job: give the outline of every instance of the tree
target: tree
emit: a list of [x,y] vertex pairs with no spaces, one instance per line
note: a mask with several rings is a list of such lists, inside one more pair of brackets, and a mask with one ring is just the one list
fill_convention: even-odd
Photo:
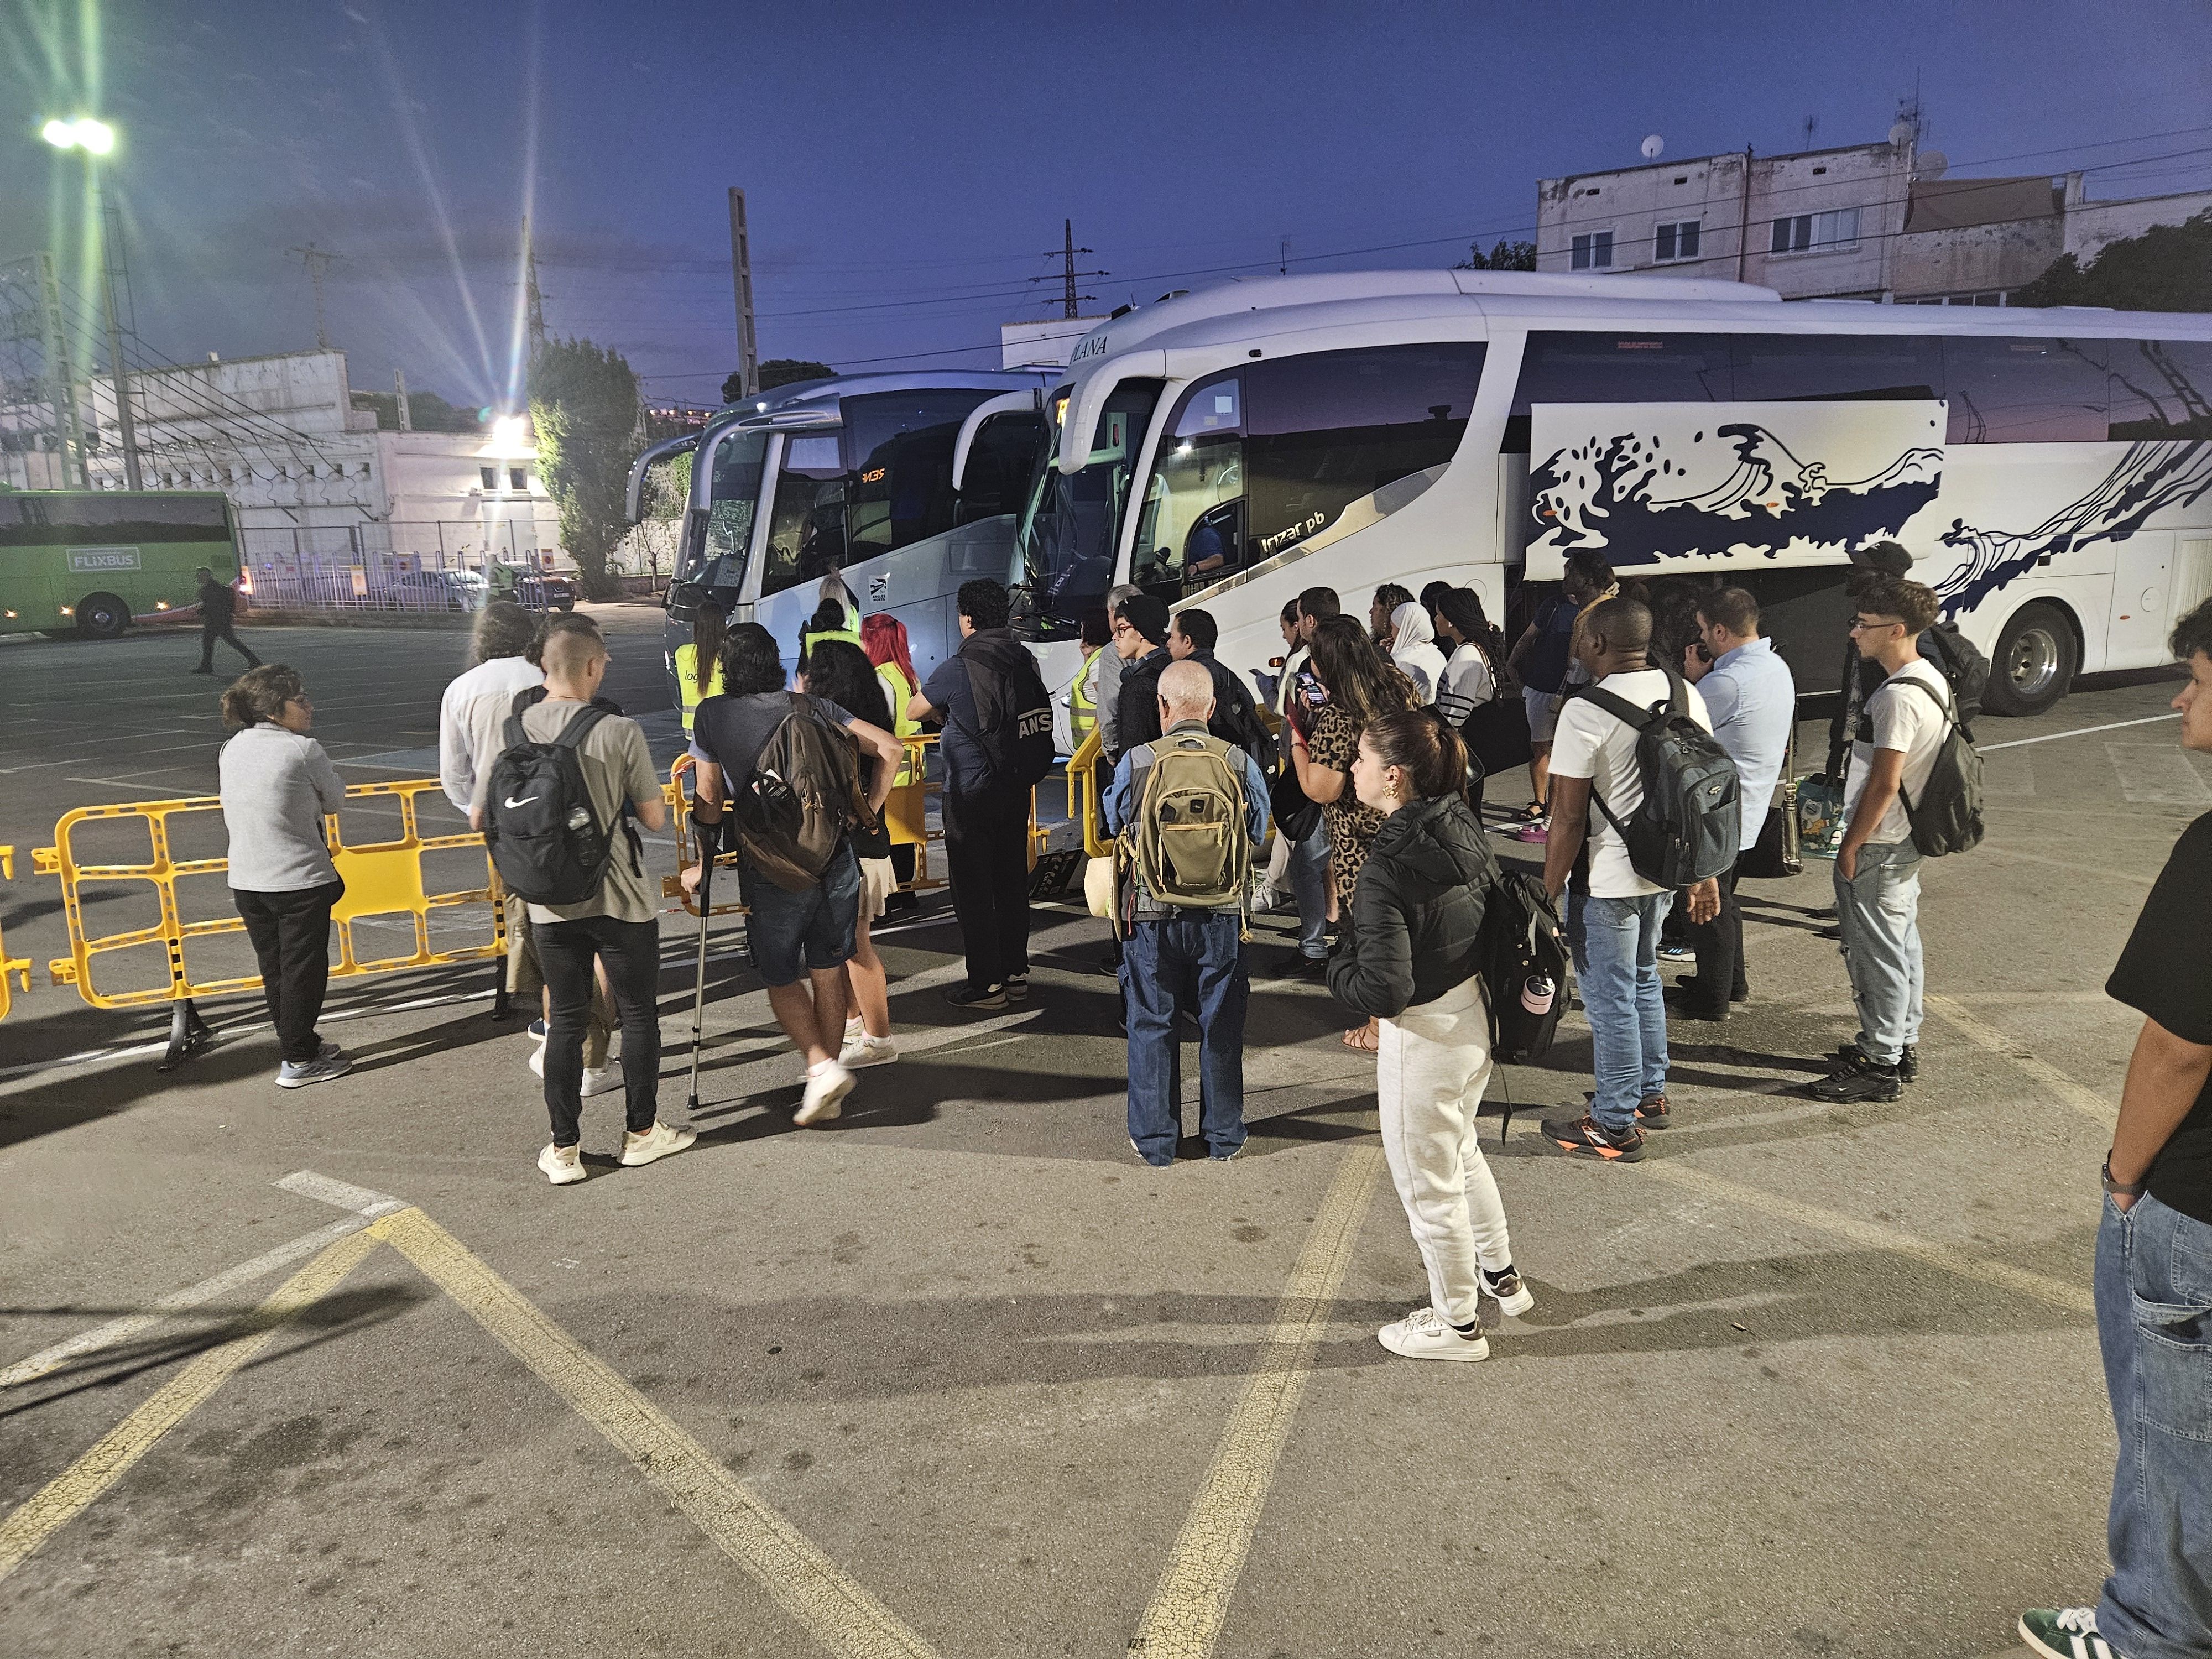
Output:
[[2022,307],[2088,306],[2128,310],[2198,313],[2212,310],[2212,210],[2206,210],[2180,225],[2154,226],[2140,235],[2109,242],[2085,269],[2072,252],[2063,255],[2033,282],[2010,294],[2008,303]]
[[[773,359],[757,365],[759,388],[763,392],[787,385],[833,376],[836,372],[831,366],[811,360]],[[741,372],[734,370],[723,382],[721,392],[725,404],[737,402],[744,395]]]
[[578,563],[586,598],[614,598],[619,590],[608,574],[608,556],[627,529],[625,495],[629,469],[635,455],[639,404],[636,375],[619,352],[574,338],[550,342],[533,357],[529,372],[530,412],[538,445],[538,471],[558,509],[562,542]]
[[1453,269],[1534,271],[1537,269],[1535,244],[1532,241],[1507,241],[1501,240],[1496,242],[1487,257],[1481,252],[1479,244],[1471,244],[1468,258],[1455,264]]

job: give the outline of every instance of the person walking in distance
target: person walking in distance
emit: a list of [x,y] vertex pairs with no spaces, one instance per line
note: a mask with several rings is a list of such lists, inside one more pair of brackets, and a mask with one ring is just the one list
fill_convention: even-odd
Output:
[[1357,881],[1346,944],[1330,959],[1329,988],[1340,1002],[1381,1020],[1376,1073],[1380,1131],[1388,1163],[1429,1277],[1431,1302],[1377,1332],[1382,1346],[1406,1358],[1479,1360],[1488,1355],[1478,1303],[1487,1294],[1510,1316],[1529,1312],[1535,1300],[1515,1269],[1502,1200],[1477,1139],[1477,1111],[1491,1068],[1489,1012],[1479,955],[1485,906],[1499,875],[1480,823],[1466,799],[1467,755],[1456,731],[1432,708],[1383,715],[1365,727],[1352,769],[1353,788],[1363,804],[1385,816]]
[[[1553,815],[1542,879],[1553,898],[1567,894],[1566,929],[1592,1034],[1595,1090],[1588,1112],[1578,1118],[1544,1121],[1543,1133],[1571,1155],[1632,1163],[1644,1156],[1644,1127],[1664,1127],[1669,1121],[1666,1016],[1656,954],[1662,923],[1675,896],[1637,872],[1619,824],[1627,824],[1644,799],[1636,727],[1589,697],[1571,698],[1559,715],[1550,770]],[[1642,709],[1665,702],[1679,686],[1691,719],[1710,731],[1710,717],[1697,689],[1647,660],[1652,626],[1650,611],[1637,600],[1618,598],[1601,602],[1583,616],[1574,640],[1577,657],[1594,686]],[[1717,883],[1709,877],[1687,891],[1692,921],[1708,921],[1718,910]],[[1592,817],[1594,799],[1605,809]]]
[[[849,1005],[838,1060],[850,1071],[895,1061],[899,1052],[890,1030],[887,969],[870,939],[870,923],[883,915],[896,887],[889,830],[878,812],[875,828],[855,827],[850,837],[862,877],[853,951],[845,963]],[[845,709],[854,717],[855,726],[892,732],[893,721],[881,681],[862,649],[840,641],[813,641],[799,690],[806,696]],[[872,800],[888,798],[889,787],[878,790],[875,774],[885,766],[872,754],[862,757],[862,783]]]
[[232,586],[216,581],[210,568],[204,566],[197,568],[198,588],[197,602],[202,620],[202,659],[193,672],[211,677],[214,673],[213,655],[216,642],[221,639],[246,658],[248,669],[261,666],[261,659],[237,636],[234,625],[236,592]]
[[[2203,1526],[2212,1505],[2212,813],[2192,821],[2174,846],[2106,986],[2106,994],[2143,1015],[2125,1079],[2117,1124],[2102,1175],[2105,1198],[2096,1246],[2094,1285],[2099,1340],[2119,1447],[2106,1531],[2112,1571],[2095,1606],[2028,1610],[2017,1626],[2030,1649],[2049,1659],[2176,1659],[2212,1652],[2212,1540]],[[2212,603],[2204,603],[2179,620],[2170,645],[2190,674],[2171,706],[2180,714],[2183,750],[2212,755]]]
[[324,840],[325,818],[340,811],[346,792],[326,753],[310,736],[314,714],[301,675],[285,665],[260,665],[250,670],[224,692],[222,714],[240,730],[223,744],[219,759],[220,799],[228,838],[228,880],[258,961],[264,999],[281,1046],[277,1086],[294,1090],[344,1075],[352,1065],[337,1044],[322,1042],[316,1028],[327,987],[331,910],[345,890]]
[[1852,748],[1842,808],[1846,827],[1833,864],[1842,951],[1860,1024],[1857,1036],[1835,1052],[1832,1073],[1808,1085],[1814,1097],[1838,1103],[1894,1101],[1918,1072],[1917,1044],[1923,1018],[1923,962],[1917,916],[1921,855],[1913,841],[1906,802],[1921,795],[1948,728],[1952,692],[1940,671],[1919,655],[1917,640],[1934,623],[1938,607],[1931,589],[1904,578],[1880,577],[1859,584],[1851,635],[1861,657],[1880,663],[1885,676],[1869,697]]
[[[1796,692],[1790,668],[1759,634],[1759,611],[1755,597],[1741,587],[1723,587],[1701,595],[1697,609],[1698,646],[1685,653],[1684,672],[1696,685],[1706,706],[1715,739],[1735,763],[1742,791],[1739,848],[1747,854],[1756,846],[1784,769],[1795,719]],[[1692,925],[1689,936],[1697,953],[1698,972],[1671,988],[1669,1001],[1683,1016],[1714,1022],[1726,1018],[1730,1004],[1749,1000],[1743,953],[1741,915],[1736,901],[1737,872],[1733,868],[1718,878],[1719,911],[1711,922]]]
[[[794,889],[775,878],[741,838],[738,866],[749,951],[780,1025],[808,1063],[804,1096],[794,1121],[802,1127],[836,1118],[855,1079],[839,1056],[846,1045],[849,963],[857,951],[864,878],[850,833],[841,837],[816,878]],[[724,695],[702,702],[698,714],[695,823],[702,835],[701,861],[684,872],[684,884],[693,890],[715,849],[726,803],[745,799],[755,790],[763,755],[788,720],[811,720],[838,729],[858,744],[857,762],[876,762],[866,792],[866,802],[878,819],[903,754],[892,734],[819,696],[787,692],[776,641],[764,626],[748,622],[732,627],[723,650]],[[781,779],[798,794],[838,799],[836,779]]]
[[[656,1118],[660,1048],[657,998],[659,973],[659,903],[631,819],[654,831],[666,821],[665,803],[642,731],[635,721],[594,706],[609,663],[607,647],[597,631],[559,627],[543,640],[544,698],[519,707],[507,723],[508,748],[559,743],[576,727],[573,745],[591,816],[610,846],[598,890],[582,901],[554,904],[529,902],[527,915],[549,994],[548,1030],[541,1063],[551,1136],[537,1161],[553,1185],[581,1182],[580,1121],[586,1023],[597,962],[603,963],[620,1018],[626,1126],[619,1159],[624,1166],[641,1166],[691,1146],[696,1132],[673,1128]],[[493,823],[493,814],[528,805],[500,793],[495,783],[507,761],[481,775],[471,817],[479,830]]]
[[[1109,827],[1133,844],[1131,878],[1135,886],[1133,928],[1125,950],[1122,979],[1128,1042],[1128,1132],[1132,1147],[1146,1164],[1163,1168],[1173,1163],[1180,1132],[1178,1015],[1194,1012],[1200,1031],[1200,1128],[1213,1159],[1233,1158],[1245,1142],[1242,1064],[1249,982],[1243,958],[1245,887],[1251,860],[1267,835],[1267,795],[1264,774],[1247,753],[1207,731],[1214,710],[1213,680],[1200,663],[1170,663],[1158,679],[1159,738],[1132,748],[1120,761],[1105,802]],[[1181,803],[1203,802],[1202,811],[1177,812],[1178,819],[1220,826],[1205,845],[1218,867],[1199,872],[1200,857],[1164,848],[1160,826],[1176,806],[1165,799],[1171,793]],[[1170,873],[1185,886],[1170,890]]]
[[942,720],[945,782],[942,801],[947,863],[966,956],[967,981],[946,993],[948,1001],[963,1008],[997,1008],[1029,994],[1029,790],[1051,765],[1050,703],[1030,653],[1007,627],[1011,600],[1005,586],[981,578],[961,585],[957,599],[963,646],[935,670],[908,707],[915,719]]

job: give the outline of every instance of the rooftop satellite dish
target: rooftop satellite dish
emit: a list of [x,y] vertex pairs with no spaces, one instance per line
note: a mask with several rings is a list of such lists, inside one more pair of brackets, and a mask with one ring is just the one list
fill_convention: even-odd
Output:
[[1887,137],[1890,143],[1894,146],[1901,147],[1917,137],[1914,126],[1909,122],[1900,119],[1889,130]]
[[1664,149],[1662,137],[1655,133],[1644,137],[1640,146],[1640,154],[1647,161],[1657,159]]
[[1942,151],[1930,149],[1920,153],[1917,158],[1915,176],[1921,180],[1932,182],[1943,177],[1948,169],[1948,158]]

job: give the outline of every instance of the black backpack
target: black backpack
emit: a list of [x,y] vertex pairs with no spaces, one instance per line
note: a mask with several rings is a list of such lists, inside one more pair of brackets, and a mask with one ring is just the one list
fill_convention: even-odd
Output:
[[1534,1063],[1547,1054],[1567,999],[1568,958],[1560,938],[1558,915],[1540,881],[1522,870],[1501,871],[1488,894],[1476,948],[1490,1006],[1493,1060],[1508,1063]]
[[1632,867],[1645,880],[1676,891],[1731,870],[1738,857],[1741,830],[1741,782],[1735,763],[1711,734],[1689,716],[1685,682],[1668,668],[1668,700],[1644,710],[1597,686],[1584,687],[1581,696],[1628,724],[1637,732],[1636,754],[1643,799],[1625,826],[1593,788],[1591,799],[1613,829],[1624,838]]
[[1981,712],[1990,673],[1990,663],[1982,652],[1960,631],[1955,621],[1940,620],[1923,637],[1922,645],[1936,647],[1933,653],[1922,649],[1945,678],[1951,689],[1958,724],[1968,728]]
[[1925,857],[1934,858],[1972,849],[1983,838],[1983,759],[1964,726],[1954,699],[1946,700],[1918,677],[1906,675],[1901,678],[1938,703],[1946,719],[1946,729],[1917,804],[1899,790],[1916,848]]
[[990,767],[995,786],[1030,789],[1049,775],[1056,760],[1053,705],[1032,654],[1009,635],[996,640],[972,635],[959,653],[969,675],[978,729],[973,733]]
[[506,747],[494,764],[486,784],[484,838],[495,867],[506,888],[527,902],[551,907],[586,902],[599,893],[613,850],[612,836],[598,822],[580,765],[578,748],[609,711],[590,704],[578,710],[552,742],[533,742],[523,729],[520,702],[505,726]]

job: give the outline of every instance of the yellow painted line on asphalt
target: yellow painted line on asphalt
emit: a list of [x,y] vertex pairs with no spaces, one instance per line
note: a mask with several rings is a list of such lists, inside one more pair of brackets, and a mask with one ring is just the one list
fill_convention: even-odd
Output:
[[368,1232],[392,1243],[635,1464],[825,1650],[852,1659],[934,1659],[934,1650],[732,1474],[696,1440],[419,1209],[410,1208],[376,1220]]
[[1679,1159],[1648,1159],[1638,1168],[1660,1180],[1700,1193],[1721,1201],[1765,1212],[1782,1220],[1837,1235],[1864,1247],[1902,1255],[1947,1273],[2037,1299],[2072,1313],[2094,1314],[2094,1305],[2090,1286],[2066,1282],[1936,1243],[1905,1231],[1790,1200],[1692,1167]]
[[249,1330],[205,1352],[46,1486],[0,1521],[0,1579],[3,1579],[58,1531],[111,1488],[126,1471],[272,1340],[279,1328],[331,1291],[375,1248],[378,1241],[365,1231],[337,1239],[273,1293],[249,1318]]
[[2044,1086],[2066,1105],[2109,1127],[2117,1123],[2118,1108],[2112,1102],[2023,1048],[2020,1043],[1978,1018],[1950,997],[1926,993],[1923,1002],[1974,1045],[2008,1060],[2013,1066]]
[[1204,1659],[1218,1639],[1332,1308],[1375,1188],[1382,1156],[1379,1147],[1365,1145],[1350,1152],[1325,1195],[1279,1304],[1255,1370],[1242,1392],[1152,1599],[1126,1650],[1152,1658]]

